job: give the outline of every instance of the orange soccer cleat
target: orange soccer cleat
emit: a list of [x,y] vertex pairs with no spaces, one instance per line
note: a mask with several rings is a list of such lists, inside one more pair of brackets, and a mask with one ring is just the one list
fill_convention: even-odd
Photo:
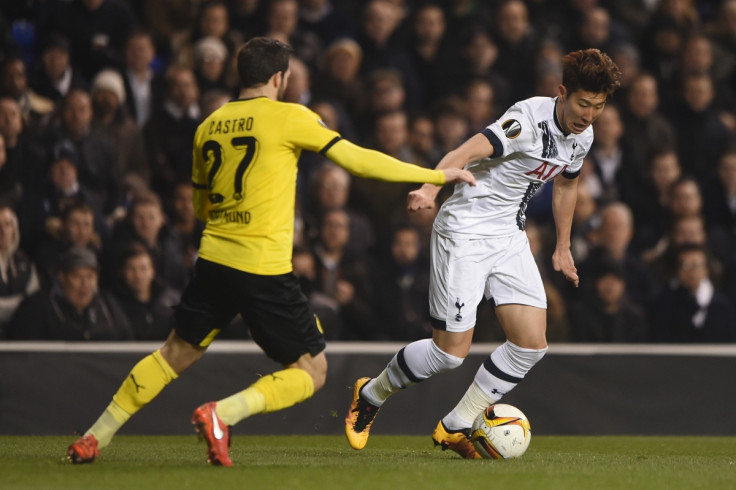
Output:
[[191,421],[195,429],[206,442],[208,446],[208,462],[213,465],[232,466],[232,462],[229,456],[230,442],[230,428],[221,421],[215,412],[216,402],[209,402],[195,409]]

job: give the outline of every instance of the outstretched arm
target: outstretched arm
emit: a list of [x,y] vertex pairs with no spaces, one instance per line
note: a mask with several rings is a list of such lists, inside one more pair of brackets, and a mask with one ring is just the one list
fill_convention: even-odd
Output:
[[394,182],[411,182],[422,183],[429,182],[440,186],[446,183],[455,182],[467,182],[474,186],[475,180],[472,174],[459,168],[454,168],[443,170],[432,170],[398,160],[383,153],[361,147],[343,139],[339,139],[324,152],[327,157],[356,176]]
[[[493,155],[494,149],[487,137],[480,133],[470,138],[457,148],[447,153],[438,164],[436,169],[447,171],[453,169],[459,170],[469,163],[480,159],[489,157]],[[408,198],[408,207],[409,211],[416,211],[422,209],[432,209],[435,205],[435,199],[441,188],[441,187],[429,183],[422,186],[420,189],[410,192]],[[474,180],[471,185],[475,184]]]
[[577,188],[578,178],[569,179],[559,174],[554,180],[553,200],[552,205],[556,231],[556,247],[552,257],[553,268],[563,274],[566,279],[578,287],[579,279],[570,248],[572,222],[577,196]]

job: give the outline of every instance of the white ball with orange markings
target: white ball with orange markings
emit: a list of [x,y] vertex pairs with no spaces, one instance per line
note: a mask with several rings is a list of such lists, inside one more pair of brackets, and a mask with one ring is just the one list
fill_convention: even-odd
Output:
[[512,405],[504,404],[495,404],[490,406],[477,417],[473,424],[471,431],[471,440],[479,454],[485,459],[507,459],[521,457],[528,448],[531,438],[531,427],[528,419],[522,411]]

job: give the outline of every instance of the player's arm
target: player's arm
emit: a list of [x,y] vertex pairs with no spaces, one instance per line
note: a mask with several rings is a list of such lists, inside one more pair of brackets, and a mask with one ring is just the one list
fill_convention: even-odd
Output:
[[210,205],[209,196],[209,191],[206,186],[193,182],[193,203],[196,216],[200,221],[207,222],[208,213]]
[[470,172],[464,171],[459,168],[432,170],[398,160],[381,152],[364,148],[340,138],[336,138],[320,152],[356,176],[394,182],[407,182],[424,183],[429,182],[437,186],[441,186],[447,182],[467,182],[474,186],[475,180]]
[[574,211],[577,197],[577,189],[578,177],[572,178],[566,177],[564,173],[557,176],[554,180],[552,207],[556,230],[556,246],[552,259],[554,270],[561,272],[567,280],[571,281],[577,288],[579,280],[570,249],[571,239],[570,237]]
[[195,143],[193,147],[192,172],[193,198],[193,204],[196,217],[200,220],[206,223],[210,206],[209,195],[209,189],[207,183],[207,178],[205,166],[201,155],[201,151],[196,143],[196,135],[195,138]]
[[[494,146],[489,139],[484,133],[478,133],[470,138],[457,148],[447,153],[436,166],[436,170],[461,169],[467,164],[480,159],[490,157],[494,154],[495,150]],[[434,207],[436,197],[439,192],[441,187],[427,183],[417,190],[410,193],[408,199],[408,206],[410,211]]]

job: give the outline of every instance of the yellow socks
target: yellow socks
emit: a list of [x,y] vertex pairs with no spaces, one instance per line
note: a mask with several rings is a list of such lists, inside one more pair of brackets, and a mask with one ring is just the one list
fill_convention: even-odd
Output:
[[289,368],[262,377],[248,388],[227,398],[217,402],[217,415],[226,425],[232,425],[254,414],[271,412],[280,410],[301,402],[311,397],[314,392],[314,383],[312,377],[304,370],[297,368]]
[[137,363],[131,371],[114,396],[113,400],[100,417],[84,435],[93,434],[98,441],[100,449],[106,447],[114,435],[127,420],[141,408],[152,400],[162,391],[165,386],[178,377],[171,367],[157,350]]

